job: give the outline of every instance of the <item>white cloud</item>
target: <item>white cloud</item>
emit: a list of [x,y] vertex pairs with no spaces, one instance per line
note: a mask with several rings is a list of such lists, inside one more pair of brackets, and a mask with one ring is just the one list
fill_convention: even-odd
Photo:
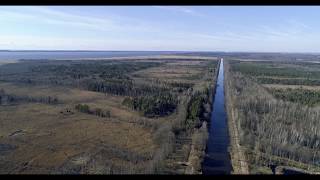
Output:
[[19,20],[23,22],[40,22],[53,25],[61,25],[69,27],[73,29],[80,28],[103,31],[107,32],[114,31],[120,32],[121,31],[126,31],[131,30],[129,31],[150,32],[159,32],[158,27],[154,24],[150,25],[149,23],[145,23],[136,19],[131,18],[128,20],[124,17],[116,17],[112,16],[108,17],[98,17],[79,15],[70,13],[66,13],[61,11],[55,10],[45,7],[23,7],[24,9],[31,11],[33,15],[31,15],[17,11],[1,10],[0,15],[0,19],[7,20],[5,19],[15,20],[13,19]]
[[[107,13],[99,14],[81,13],[81,15],[73,11],[64,12],[58,8],[50,8],[42,7],[4,8],[0,8],[0,26],[5,27],[10,30],[7,25],[14,25],[19,24],[25,26],[26,32],[23,28],[10,32],[0,31],[0,49],[62,49],[95,50],[189,50],[193,51],[198,50],[244,50],[248,51],[253,50],[264,50],[269,51],[276,50],[281,51],[305,49],[316,50],[320,43],[319,33],[306,23],[295,19],[284,19],[271,23],[244,21],[240,23],[236,23],[232,20],[215,18],[204,14],[188,7],[166,6],[153,6],[156,8],[177,13],[181,13],[185,17],[173,18],[171,22],[153,20],[155,21],[139,19],[134,16],[124,15],[116,15]],[[39,28],[41,31],[41,24],[47,31],[48,27],[53,28],[46,33],[32,34],[32,28]],[[88,34],[82,32],[75,34],[81,30],[89,30],[88,32],[92,33],[94,38],[86,38]],[[188,21],[190,16],[201,17],[208,17],[196,19],[197,21]],[[65,28],[65,33],[59,29],[59,33],[55,33],[56,28]],[[191,22],[198,22],[197,27]],[[169,12],[160,12],[166,15]],[[52,37],[53,34],[59,37]]]

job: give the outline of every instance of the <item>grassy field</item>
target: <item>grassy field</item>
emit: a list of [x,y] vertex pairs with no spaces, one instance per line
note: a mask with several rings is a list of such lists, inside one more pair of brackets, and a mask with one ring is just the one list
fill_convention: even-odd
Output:
[[[194,92],[211,90],[214,84],[215,72],[217,61],[212,59],[191,58],[187,59],[180,57],[175,59],[169,58],[118,60],[47,61],[25,61],[14,64],[4,64],[0,69],[0,173],[52,173],[56,174],[75,173],[111,174],[134,173],[168,173],[167,169],[178,161],[175,157],[183,155],[187,160],[192,141],[181,143],[178,139],[182,137],[192,139],[194,132],[199,133],[195,125],[187,128],[185,124],[190,122],[187,110],[191,100],[187,96],[193,96]],[[123,103],[126,98],[142,103],[141,107],[146,109],[136,109]],[[178,101],[160,102],[156,101],[151,97],[168,97],[173,97]],[[89,110],[80,110],[75,107],[80,104],[89,106]],[[203,114],[196,114],[192,121],[200,123],[199,117]],[[179,173],[177,169],[182,169],[187,167],[180,166],[175,169],[171,169],[171,173]],[[108,116],[100,116],[98,112],[108,112]],[[181,146],[188,147],[184,152],[178,150]],[[166,112],[168,107],[173,107],[174,111]],[[146,116],[143,111],[154,114]],[[165,104],[176,102],[178,104]],[[203,108],[200,103],[198,108]]]

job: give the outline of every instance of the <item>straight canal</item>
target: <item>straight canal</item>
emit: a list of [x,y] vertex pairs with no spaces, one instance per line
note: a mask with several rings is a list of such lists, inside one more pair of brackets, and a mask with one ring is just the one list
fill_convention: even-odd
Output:
[[224,83],[224,72],[223,59],[221,58],[215,94],[214,99],[213,109],[209,126],[209,136],[206,151],[206,155],[202,164],[202,171],[204,175],[209,174],[230,174],[232,169],[229,152],[228,153],[229,142],[228,125],[227,120],[227,116],[225,108]]

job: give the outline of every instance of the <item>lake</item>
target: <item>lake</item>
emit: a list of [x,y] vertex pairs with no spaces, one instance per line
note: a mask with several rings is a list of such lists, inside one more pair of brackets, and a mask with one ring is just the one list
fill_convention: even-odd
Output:
[[0,51],[0,61],[14,60],[27,59],[71,59],[92,58],[100,58],[121,57],[145,56],[154,55],[158,55],[175,54],[179,52],[169,51]]

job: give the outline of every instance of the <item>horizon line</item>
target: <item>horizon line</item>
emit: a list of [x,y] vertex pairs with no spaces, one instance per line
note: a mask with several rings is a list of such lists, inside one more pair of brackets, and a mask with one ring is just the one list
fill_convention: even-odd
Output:
[[320,52],[302,52],[284,51],[226,51],[202,50],[193,51],[189,50],[77,50],[73,49],[67,50],[61,50],[57,49],[53,50],[30,49],[0,49],[0,52],[28,52],[26,51],[33,52],[31,51],[36,52],[171,52],[198,53],[273,53],[292,54],[320,54]]

